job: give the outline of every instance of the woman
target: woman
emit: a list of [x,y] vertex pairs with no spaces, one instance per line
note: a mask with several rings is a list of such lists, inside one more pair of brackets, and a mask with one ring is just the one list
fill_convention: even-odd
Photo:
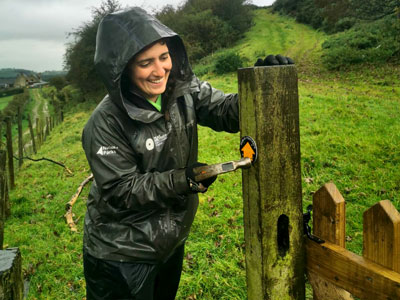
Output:
[[198,145],[197,136],[197,123],[218,131],[237,132],[239,128],[238,111],[238,98],[236,94],[226,94],[214,89],[206,82],[201,82],[192,72],[183,43],[178,35],[138,7],[107,15],[100,23],[97,36],[95,65],[109,93],[96,108],[83,131],[83,147],[95,179],[90,190],[84,227],[84,268],[87,290],[87,299],[131,299],[150,300],[154,299],[171,300],[175,298],[180,278],[185,243],[198,206],[197,192],[205,192],[215,179],[195,183],[192,169],[199,164],[197,160]]

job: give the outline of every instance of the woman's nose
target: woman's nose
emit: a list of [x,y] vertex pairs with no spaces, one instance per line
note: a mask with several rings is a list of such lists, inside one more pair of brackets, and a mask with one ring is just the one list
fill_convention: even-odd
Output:
[[158,61],[156,63],[155,61],[154,68],[155,66],[153,73],[154,75],[159,76],[160,76],[160,77],[165,75],[166,71],[163,64],[161,63],[163,62]]

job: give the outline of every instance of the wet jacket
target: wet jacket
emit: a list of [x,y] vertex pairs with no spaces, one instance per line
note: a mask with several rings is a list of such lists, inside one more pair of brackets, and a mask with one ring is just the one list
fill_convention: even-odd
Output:
[[[219,131],[238,132],[238,97],[234,94],[225,94],[213,88],[206,82],[202,82],[192,73],[182,41],[178,35],[139,8],[133,8],[107,15],[100,23],[97,36],[95,65],[107,88],[108,94],[94,111],[84,129],[82,138],[83,146],[95,180],[92,184],[88,200],[84,226],[84,249],[93,256],[101,259],[155,263],[165,261],[173,251],[187,239],[198,205],[198,196],[190,192],[185,175],[185,167],[197,161],[198,148],[197,123]],[[165,37],[171,38],[168,46],[177,77],[173,93],[168,102],[163,100],[163,107],[161,113],[138,94],[130,92],[126,94],[121,91],[121,79],[123,71],[129,60],[145,46]]]

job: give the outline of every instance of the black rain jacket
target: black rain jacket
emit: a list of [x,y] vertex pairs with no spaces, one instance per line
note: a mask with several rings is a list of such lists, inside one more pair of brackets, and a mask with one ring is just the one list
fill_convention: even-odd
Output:
[[[238,98],[236,94],[225,94],[194,76],[188,61],[184,46],[179,36],[140,8],[131,8],[104,16],[98,28],[95,59],[95,66],[106,86],[108,93],[92,114],[83,131],[82,141],[84,150],[95,179],[90,189],[84,225],[84,250],[93,256],[102,259],[121,261],[154,263],[163,262],[187,239],[198,205],[198,196],[190,192],[185,175],[185,167],[197,161],[198,148],[197,123],[219,131],[237,132],[239,128],[238,111]],[[163,102],[162,112],[158,111],[141,96],[132,92],[124,93],[121,83],[124,77],[123,72],[130,59],[142,49],[161,38],[168,38],[168,46],[173,64],[173,70],[176,80],[172,97]]]

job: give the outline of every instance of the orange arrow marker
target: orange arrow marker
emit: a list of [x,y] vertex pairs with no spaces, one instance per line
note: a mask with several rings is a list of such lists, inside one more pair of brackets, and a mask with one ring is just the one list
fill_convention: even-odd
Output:
[[253,162],[253,158],[255,153],[254,151],[248,142],[247,142],[243,148],[241,150],[243,153],[243,157],[247,157],[250,158]]

